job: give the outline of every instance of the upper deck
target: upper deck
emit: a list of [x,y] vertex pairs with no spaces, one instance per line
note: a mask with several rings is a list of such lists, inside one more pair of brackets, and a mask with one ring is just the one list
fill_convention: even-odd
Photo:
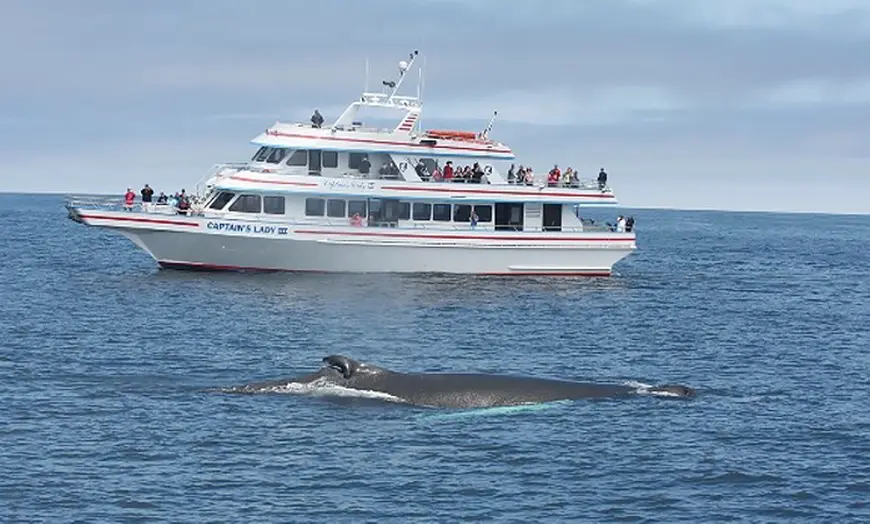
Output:
[[403,118],[394,129],[387,128],[365,127],[360,120],[354,125],[319,128],[310,124],[277,122],[251,141],[255,145],[275,148],[298,149],[302,148],[332,151],[365,152],[392,154],[405,154],[429,157],[453,157],[474,159],[513,160],[516,156],[509,147],[499,142],[477,136],[471,137],[435,131],[417,131],[413,126],[417,126],[419,112],[413,112]]
[[618,206],[618,201],[610,186],[601,187],[595,180],[578,180],[572,184],[549,185],[546,180],[539,177],[531,184],[520,183],[510,184],[506,183],[428,182],[421,181],[410,183],[400,180],[385,179],[374,176],[357,176],[331,177],[290,175],[268,171],[245,164],[226,164],[213,167],[206,190],[217,189],[222,191],[338,196],[357,196],[411,200],[460,200],[470,202],[508,202],[595,205]]
[[307,150],[366,153],[381,155],[409,155],[419,157],[449,157],[479,160],[513,160],[516,156],[506,144],[490,139],[488,135],[492,122],[481,132],[423,130],[420,122],[423,108],[421,95],[422,69],[418,69],[420,76],[417,97],[398,94],[419,54],[415,50],[406,61],[400,61],[397,79],[382,80],[383,92],[363,92],[359,99],[354,101],[330,124],[326,124],[323,116],[316,109],[310,122],[277,122],[252,140],[253,144],[263,147],[290,150]]
[[[518,181],[513,176],[515,154],[507,145],[489,137],[497,112],[482,131],[424,130],[421,125],[422,101],[419,82],[417,96],[398,95],[418,55],[415,50],[406,61],[399,62],[398,78],[381,81],[385,89],[380,93],[364,91],[361,97],[351,103],[330,125],[316,108],[309,123],[277,122],[251,141],[260,147],[247,163],[215,165],[199,185],[197,192],[202,194],[216,188],[221,190],[319,194],[374,195],[385,198],[439,198],[496,201],[615,205],[617,201],[610,188],[575,176],[555,184],[548,181],[546,173],[531,175]],[[370,112],[392,115],[392,123],[386,126],[371,125],[382,120],[364,121],[363,113]],[[449,171],[455,174],[450,181],[444,179]]]

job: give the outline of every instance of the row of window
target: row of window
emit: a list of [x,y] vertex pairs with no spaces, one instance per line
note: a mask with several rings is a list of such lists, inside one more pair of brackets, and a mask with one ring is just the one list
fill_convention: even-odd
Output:
[[[476,205],[464,204],[391,202],[396,205],[395,212],[389,213],[381,201],[373,198],[370,210],[368,200],[325,199],[312,197],[305,200],[305,215],[309,217],[319,217],[342,218],[355,216],[367,217],[370,212],[380,218],[394,217],[399,220],[454,222],[470,222],[472,211],[478,216],[478,221],[482,223],[492,222],[492,205]],[[285,215],[285,196],[240,195],[234,202],[235,192],[220,192],[209,205],[209,209],[222,210],[230,201],[234,201],[226,211],[241,213]]]
[[[268,147],[262,146],[254,155],[251,160],[255,162],[263,162],[275,164],[279,164],[286,158],[285,165],[293,167],[303,167],[308,166],[312,169],[318,170],[322,168],[338,168],[339,162],[339,151],[297,149],[291,153],[289,149]],[[350,152],[348,158],[348,169],[359,169],[367,153]]]
[[[492,205],[447,204],[443,203],[434,204],[428,203],[419,203],[399,202],[396,216],[397,220],[409,220],[413,218],[414,221],[471,222],[472,209],[478,217],[478,222],[484,223],[492,221]],[[357,213],[360,217],[368,217],[367,200],[353,200],[314,198],[307,198],[305,208],[305,215],[311,217],[324,217],[336,218],[351,217]]]
[[[240,195],[229,208],[227,211],[243,213],[261,213],[277,215],[281,215],[285,214],[285,197],[281,196]],[[226,204],[233,199],[236,193],[228,192],[221,192],[212,202],[209,206],[210,209],[219,210],[223,209]]]
[[353,200],[347,201],[340,199],[307,198],[305,208],[305,215],[311,217],[321,217],[325,216],[335,218],[342,218],[358,214],[362,217],[367,217],[368,206],[366,200]]

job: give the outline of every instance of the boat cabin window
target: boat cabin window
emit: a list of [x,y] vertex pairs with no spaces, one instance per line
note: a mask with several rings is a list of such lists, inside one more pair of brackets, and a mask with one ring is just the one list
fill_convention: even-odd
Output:
[[219,210],[223,209],[226,205],[236,194],[229,192],[220,192],[214,200],[209,206],[210,209]]
[[426,169],[426,173],[430,174],[434,173],[436,167],[438,167],[438,163],[435,159],[429,158],[421,158],[419,161],[424,165]]
[[367,153],[350,152],[348,159],[348,169],[359,169],[362,162],[363,158],[367,157]]
[[230,206],[229,211],[233,212],[248,213],[261,213],[261,197],[258,195],[240,195],[232,205]]
[[411,204],[408,202],[399,202],[399,213],[398,220],[409,220],[411,215]]
[[266,147],[262,147],[257,153],[254,157],[253,160],[257,162],[263,162],[268,157],[270,152],[272,148]]
[[347,214],[352,217],[353,215],[358,214],[362,217],[367,217],[367,200],[349,200],[347,206]]
[[266,152],[268,148],[264,146],[261,146],[255,153],[251,158],[251,161],[257,161],[261,154],[264,154],[263,158],[265,158],[267,153]]
[[470,222],[471,213],[472,207],[471,205],[454,205],[453,220],[455,222]]
[[285,197],[281,196],[263,196],[263,212],[267,214],[280,215],[285,215]]
[[475,213],[478,215],[478,222],[484,223],[491,222],[493,213],[491,205],[475,205],[474,208]]
[[323,151],[322,154],[322,160],[321,160],[323,168],[338,168],[338,151]]
[[307,150],[295,150],[290,156],[285,165],[292,166],[308,166],[308,154]]
[[307,198],[305,205],[305,216],[316,216],[323,217],[325,210],[325,199],[321,198]]
[[266,161],[268,163],[276,164],[280,163],[287,154],[287,150],[282,148],[275,148],[268,157]]
[[339,199],[329,199],[327,202],[327,216],[330,217],[342,218],[346,216],[346,201]]
[[418,221],[427,221],[431,220],[431,204],[425,203],[413,203],[413,220]]
[[432,215],[432,221],[451,221],[451,204],[434,204],[432,207],[433,212]]

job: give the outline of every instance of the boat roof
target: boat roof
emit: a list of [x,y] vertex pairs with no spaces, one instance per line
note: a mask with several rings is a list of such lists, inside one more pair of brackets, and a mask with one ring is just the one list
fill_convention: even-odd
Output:
[[[330,125],[316,124],[313,120],[309,123],[279,121],[250,141],[257,146],[396,153],[424,153],[428,155],[445,156],[487,157],[508,160],[514,159],[515,155],[507,145],[488,138],[497,112],[495,112],[487,127],[483,131],[425,130],[421,127],[422,101],[420,87],[422,83],[422,68],[417,96],[399,95],[399,91],[418,56],[416,49],[409,57],[409,61],[400,61],[397,79],[382,80],[383,92],[363,92],[359,99],[351,102],[339,117]],[[389,114],[394,124],[390,127],[366,126],[359,116],[364,109]]]

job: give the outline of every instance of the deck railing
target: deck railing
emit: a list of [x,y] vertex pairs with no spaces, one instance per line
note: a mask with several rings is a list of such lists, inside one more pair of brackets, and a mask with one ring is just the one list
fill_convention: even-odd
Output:
[[[271,174],[284,174],[291,169],[282,166],[268,167],[258,166],[247,162],[215,163],[205,174],[195,186],[195,194],[202,196],[208,194],[216,182],[241,171]],[[571,183],[565,183],[561,181],[555,185],[549,185],[547,173],[535,173],[531,185],[523,181],[507,182],[499,185],[505,185],[525,187],[561,189],[573,189],[606,193],[612,193],[612,188],[608,185],[600,186],[596,179],[581,179]],[[381,175],[373,170],[371,174],[362,174],[354,170],[346,170],[328,178],[346,178],[366,180],[397,180],[402,181],[401,175]],[[434,182],[431,178],[422,182],[480,185],[462,178],[454,178],[449,181]],[[309,172],[309,176],[323,176],[318,172]]]
[[233,162],[229,163],[224,163],[214,164],[205,174],[195,186],[195,196],[203,197],[210,192],[215,183],[240,171],[258,171],[265,172],[264,169],[251,166],[246,162]]
[[[135,201],[128,206],[122,198],[111,196],[89,195],[67,195],[65,205],[68,210],[115,211],[122,211],[135,213],[172,215],[181,214],[178,208],[167,203],[160,204],[156,202],[145,203],[140,201]],[[193,216],[201,215],[203,211],[203,197],[192,194],[189,198],[191,206],[190,210],[182,214]]]

